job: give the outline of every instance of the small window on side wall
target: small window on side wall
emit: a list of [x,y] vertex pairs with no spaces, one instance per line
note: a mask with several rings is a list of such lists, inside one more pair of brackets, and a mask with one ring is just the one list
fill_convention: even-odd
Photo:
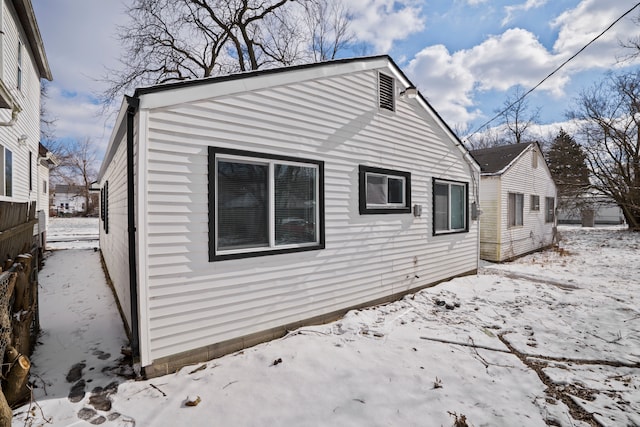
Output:
[[438,179],[433,179],[433,235],[466,232],[468,231],[468,184],[460,182],[450,181]]
[[538,195],[531,195],[530,198],[530,210],[533,211],[539,211],[540,209],[540,199]]
[[548,223],[554,222],[555,216],[555,198],[551,197],[546,197],[545,216],[545,222]]
[[524,195],[520,193],[508,193],[508,226],[510,227],[523,226],[523,207]]
[[360,214],[378,214],[411,213],[411,174],[408,172],[365,166],[359,166],[359,208]]

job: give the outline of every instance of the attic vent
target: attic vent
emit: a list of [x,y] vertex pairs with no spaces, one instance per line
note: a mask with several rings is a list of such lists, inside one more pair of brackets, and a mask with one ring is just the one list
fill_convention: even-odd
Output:
[[386,74],[379,73],[379,107],[382,109],[386,109],[391,111],[395,111],[394,98],[394,79]]

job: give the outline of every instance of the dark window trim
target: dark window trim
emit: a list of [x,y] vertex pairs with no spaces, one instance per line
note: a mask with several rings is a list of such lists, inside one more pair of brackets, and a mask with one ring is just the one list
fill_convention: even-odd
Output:
[[[368,166],[359,165],[359,212],[361,215],[368,214],[392,214],[411,213],[411,174],[408,172]],[[401,207],[395,207],[391,206],[387,208],[367,208],[366,193],[366,173],[372,173],[392,176],[396,176],[405,178],[405,206]]]
[[[469,232],[470,213],[469,210],[469,183],[467,182],[433,177],[432,180],[432,236],[437,236],[467,233]],[[436,231],[435,210],[435,184],[438,182],[459,185],[463,185],[465,189],[465,228],[460,230]]]
[[30,150],[29,155],[29,191],[33,191],[33,154]]
[[108,180],[106,180],[103,189],[104,193],[103,198],[103,210],[102,208],[103,216],[103,227],[106,235],[107,234],[109,233],[109,228],[108,205],[109,201],[108,184]]
[[[209,262],[235,259],[239,259],[317,250],[325,249],[325,216],[324,193],[324,163],[323,161],[257,152],[215,147],[209,146],[208,151],[208,191],[209,227]],[[231,254],[216,254],[215,216],[216,212],[215,201],[216,190],[215,163],[217,155],[231,155],[289,162],[313,164],[318,166],[318,206],[319,224],[318,231],[319,235],[318,244],[291,248],[264,250],[252,252],[247,252]]]

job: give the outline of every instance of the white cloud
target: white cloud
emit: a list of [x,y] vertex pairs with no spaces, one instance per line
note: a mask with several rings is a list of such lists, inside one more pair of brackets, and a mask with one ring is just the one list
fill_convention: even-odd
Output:
[[113,124],[114,118],[101,116],[101,106],[96,104],[88,94],[81,93],[73,95],[67,94],[62,91],[60,87],[51,85],[48,89],[48,99],[46,103],[49,115],[55,120],[55,134],[66,138],[82,140],[88,137],[93,141],[101,152],[106,148]]
[[[528,31],[521,29],[509,29],[500,35],[490,37],[480,44],[469,50],[457,53],[463,57],[460,63],[473,74],[481,90],[489,90],[494,89],[505,91],[514,86],[519,85],[526,87],[532,87],[557,66],[559,62],[537,39],[535,35]],[[566,76],[560,74],[541,88],[557,95],[562,95],[562,89],[568,80]]]
[[386,53],[391,49],[395,41],[405,39],[411,34],[421,31],[424,27],[426,21],[422,15],[421,2],[414,0],[395,1],[391,0],[351,0],[348,5],[353,17],[351,27],[359,40],[369,43],[373,46],[376,53]]
[[[443,46],[433,46],[423,49],[408,63],[407,72],[423,93],[447,121],[458,127],[465,127],[472,120],[480,116],[479,110],[474,109],[473,97],[474,91],[483,91],[496,90],[505,92],[514,86],[521,85],[526,88],[533,87],[556,66],[557,59],[541,45],[532,33],[521,29],[511,29],[498,36],[490,37],[480,44],[468,50],[461,50],[452,54]],[[569,80],[566,75],[559,74],[539,89],[545,90],[556,96],[562,95],[564,87]]]
[[[614,2],[603,2],[599,0],[584,0],[573,9],[567,10],[550,23],[553,28],[558,28],[558,37],[553,47],[554,53],[566,59],[576,53],[590,41],[604,30],[625,12],[630,9],[636,4],[636,0],[621,0]],[[632,20],[638,13],[632,13],[620,21],[594,43],[574,59],[568,67],[577,71],[595,67],[602,68],[609,68],[620,65],[618,59],[630,53],[620,46],[620,42],[628,41],[628,38],[638,34],[640,28]]]
[[455,127],[460,126],[465,127],[467,123],[478,116],[479,112],[469,112],[473,107],[473,102],[470,95],[473,89],[475,80],[471,72],[460,65],[460,56],[452,56],[443,44],[426,48],[419,52],[406,68],[407,73],[416,84],[421,92],[442,116]]
[[527,0],[524,4],[505,6],[506,15],[502,22],[502,26],[506,26],[513,18],[514,15],[518,12],[525,12],[532,9],[541,7],[546,4],[548,0]]

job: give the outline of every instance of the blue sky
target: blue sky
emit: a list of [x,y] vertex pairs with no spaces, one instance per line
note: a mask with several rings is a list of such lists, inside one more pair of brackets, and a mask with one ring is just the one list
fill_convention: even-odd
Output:
[[[368,54],[390,54],[453,129],[473,129],[492,117],[518,85],[526,90],[532,87],[625,12],[637,4],[637,0],[394,0],[348,0],[354,19],[350,27],[359,40],[369,45]],[[56,119],[56,133],[59,138],[90,138],[103,148],[107,145],[114,117],[100,116],[95,94],[104,89],[99,79],[108,67],[116,67],[120,47],[115,37],[116,26],[125,20],[122,2],[110,0],[32,0],[54,77],[49,89],[47,109]],[[639,66],[637,62],[620,64],[619,59],[626,53],[619,43],[640,33],[640,26],[632,21],[640,15],[638,7],[528,98],[531,108],[540,108],[541,133],[554,131],[565,121],[565,113],[580,90],[602,79],[607,71]]]

